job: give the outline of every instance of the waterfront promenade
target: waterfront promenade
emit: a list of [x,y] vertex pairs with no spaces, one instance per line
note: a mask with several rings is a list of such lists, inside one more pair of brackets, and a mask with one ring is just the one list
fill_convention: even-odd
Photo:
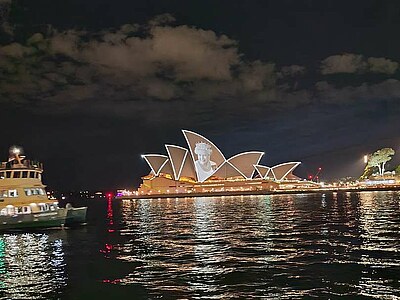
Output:
[[395,191],[400,190],[400,184],[394,184],[392,185],[352,185],[336,186],[330,185],[317,188],[288,189],[266,190],[254,190],[244,191],[240,190],[228,191],[214,191],[204,192],[182,193],[155,193],[141,194],[134,192],[130,192],[125,190],[125,194],[121,192],[117,193],[115,199],[145,199],[168,198],[200,197],[228,196],[249,195],[264,195],[287,194],[299,194],[322,193],[349,192],[378,191]]

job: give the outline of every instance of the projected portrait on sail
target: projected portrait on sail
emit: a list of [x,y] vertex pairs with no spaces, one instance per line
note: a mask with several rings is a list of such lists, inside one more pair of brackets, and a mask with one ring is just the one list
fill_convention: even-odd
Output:
[[186,130],[182,130],[189,147],[195,168],[196,173],[198,182],[203,182],[212,176],[221,164],[225,162],[225,158],[219,149],[210,141],[204,137],[196,133]]
[[203,142],[200,142],[196,144],[194,151],[197,156],[197,160],[195,160],[195,168],[197,175],[199,181],[201,182],[205,180],[211,176],[214,172],[216,170],[217,164],[213,161],[211,159],[212,150],[211,145],[208,144]]

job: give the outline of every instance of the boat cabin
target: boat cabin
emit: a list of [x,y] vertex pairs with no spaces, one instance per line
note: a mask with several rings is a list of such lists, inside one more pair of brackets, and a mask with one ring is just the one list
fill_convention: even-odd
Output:
[[48,197],[45,190],[45,186],[42,182],[42,176],[43,168],[41,163],[25,160],[25,156],[22,155],[22,149],[14,147],[10,149],[10,155],[8,161],[0,163],[0,216],[22,214],[26,214],[53,211],[58,210],[58,203]]

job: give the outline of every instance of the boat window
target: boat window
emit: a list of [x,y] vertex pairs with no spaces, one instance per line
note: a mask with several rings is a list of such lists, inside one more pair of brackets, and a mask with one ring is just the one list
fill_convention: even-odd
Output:
[[39,188],[38,190],[40,195],[45,195],[45,193],[43,189]]
[[35,178],[39,178],[39,172],[35,172]]
[[23,171],[22,174],[22,178],[27,178],[28,176],[28,171]]
[[9,171],[6,171],[6,178],[11,178],[11,173],[13,172]]
[[9,197],[17,197],[18,195],[17,190],[9,190],[8,193]]
[[0,179],[4,179],[5,172],[4,174],[4,172],[0,172]]
[[27,214],[31,213],[31,208],[28,206],[24,206],[23,209],[23,213]]
[[31,191],[33,195],[37,195],[38,193],[37,189],[33,189],[35,188],[31,189]]
[[35,172],[34,171],[30,171],[29,174],[29,178],[35,178]]
[[43,211],[48,211],[49,209],[49,205],[47,204],[41,203],[43,204],[39,204],[40,210]]
[[25,189],[24,189],[26,196],[31,196],[32,194],[32,193],[31,189],[27,188]]
[[20,178],[21,174],[21,172],[19,171],[14,171],[13,178]]
[[0,197],[8,197],[8,191],[6,190],[1,190],[0,193]]
[[6,210],[7,208],[7,214],[10,215],[14,215],[15,213],[15,208],[11,205],[7,205]]

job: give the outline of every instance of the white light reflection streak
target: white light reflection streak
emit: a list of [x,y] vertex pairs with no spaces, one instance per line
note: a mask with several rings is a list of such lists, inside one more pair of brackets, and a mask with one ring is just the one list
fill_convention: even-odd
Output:
[[4,235],[0,238],[0,291],[6,298],[13,299],[38,299],[53,298],[59,294],[66,285],[67,276],[66,275],[64,253],[62,240],[50,240],[47,234],[30,234],[24,234],[12,235],[8,234]]

